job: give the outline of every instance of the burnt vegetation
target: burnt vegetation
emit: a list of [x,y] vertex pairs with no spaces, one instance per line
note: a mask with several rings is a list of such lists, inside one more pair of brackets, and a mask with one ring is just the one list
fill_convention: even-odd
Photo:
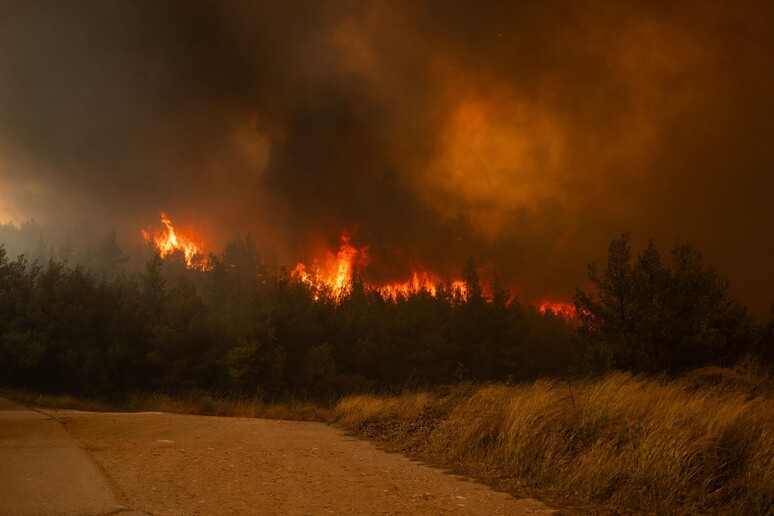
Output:
[[119,398],[130,393],[203,391],[232,396],[253,396],[276,400],[288,397],[329,400],[351,393],[427,387],[466,381],[518,381],[540,377],[619,370],[675,374],[706,365],[732,365],[749,354],[771,362],[773,323],[758,327],[744,306],[727,295],[726,284],[714,269],[703,267],[700,254],[690,246],[675,247],[670,267],[664,264],[652,242],[636,259],[632,257],[628,234],[611,242],[606,266],[588,270],[595,292],[576,291],[576,321],[523,304],[498,283],[482,287],[472,258],[463,266],[464,291],[437,284],[435,295],[422,288],[403,296],[386,297],[356,276],[342,295],[299,281],[261,252],[250,237],[233,239],[219,256],[211,256],[209,271],[187,270],[181,256],[152,257],[141,272],[124,271],[125,260],[112,232],[92,252],[92,266],[73,265],[67,259],[29,260],[22,255],[12,260],[0,246],[0,377],[6,386],[95,397]]

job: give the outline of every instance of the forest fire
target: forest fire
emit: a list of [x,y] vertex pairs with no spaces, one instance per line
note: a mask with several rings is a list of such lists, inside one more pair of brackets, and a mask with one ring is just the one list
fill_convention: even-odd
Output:
[[[337,253],[329,251],[324,261],[315,260],[310,267],[303,263],[299,263],[292,269],[291,276],[296,280],[321,290],[325,290],[337,298],[345,295],[357,272],[369,264],[368,246],[358,249],[352,245],[349,235],[345,232],[341,236],[341,242]],[[385,299],[409,296],[411,293],[425,291],[435,297],[440,286],[453,295],[465,297],[467,288],[465,281],[458,279],[446,282],[438,275],[422,270],[414,270],[408,280],[379,284],[369,284],[368,286],[380,292]],[[551,313],[568,321],[576,317],[576,310],[573,304],[560,301],[542,301],[538,307],[539,312],[544,315]]]
[[[387,297],[395,297],[399,295],[405,296],[413,292],[424,290],[428,291],[434,297],[437,293],[438,286],[445,283],[437,276],[425,271],[420,272],[414,271],[410,280],[403,282],[397,282],[384,285],[378,289]],[[453,280],[449,284],[451,292],[457,292],[463,296],[466,292],[466,286],[464,281],[460,280]]]
[[358,267],[364,267],[368,262],[368,246],[358,249],[352,246],[348,235],[344,232],[341,237],[341,243],[338,251],[335,255],[329,251],[324,263],[315,262],[309,269],[304,263],[297,263],[292,272],[292,276],[301,282],[316,286],[325,286],[336,296],[341,295],[352,281],[353,274]]
[[[291,277],[300,282],[310,286],[320,292],[324,291],[335,299],[345,296],[352,285],[353,280],[369,263],[369,246],[358,248],[352,245],[350,236],[344,231],[340,238],[339,249],[335,252],[328,250],[324,259],[315,259],[310,266],[299,262],[291,271]],[[211,264],[204,254],[203,247],[190,233],[183,234],[175,228],[166,213],[161,212],[162,229],[141,231],[146,241],[153,245],[163,259],[178,252],[188,268],[203,271],[211,270]],[[370,288],[379,292],[386,299],[395,299],[423,291],[432,296],[438,295],[440,287],[451,295],[465,297],[467,289],[465,281],[459,279],[445,280],[439,275],[423,270],[414,270],[407,280],[375,284],[363,282]],[[571,303],[548,301],[544,301],[537,307],[541,314],[552,313],[568,320],[575,318],[575,308]],[[315,294],[315,299],[319,299],[319,295]]]
[[[310,268],[299,262],[292,271],[292,276],[298,280],[309,285],[328,290],[336,297],[341,296],[350,285],[356,272],[366,266],[369,262],[367,246],[359,249],[352,246],[349,237],[346,232],[341,235],[341,244],[336,255],[329,251],[324,262],[315,261]],[[382,293],[385,298],[393,298],[424,290],[435,296],[437,292],[437,285],[444,283],[438,276],[424,271],[414,271],[409,280],[370,286]],[[451,292],[465,293],[465,282],[460,280],[454,280],[449,285]]]
[[576,317],[576,309],[574,305],[570,303],[561,302],[543,301],[539,307],[540,314],[545,314],[549,312],[568,320]]
[[178,252],[182,254],[187,268],[201,270],[207,270],[209,265],[199,244],[197,244],[191,236],[181,235],[176,231],[166,213],[161,212],[161,221],[164,228],[153,232],[142,230],[142,234],[146,241],[153,244],[161,257],[164,258],[174,253]]

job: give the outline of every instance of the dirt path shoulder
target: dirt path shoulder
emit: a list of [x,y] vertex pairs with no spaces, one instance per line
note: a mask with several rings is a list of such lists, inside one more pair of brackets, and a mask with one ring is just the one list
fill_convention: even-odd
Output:
[[371,443],[345,436],[343,432],[323,424],[251,419],[175,415],[159,413],[98,413],[49,410],[49,414],[64,425],[104,472],[122,505],[151,514],[425,514],[550,514],[551,510],[538,501],[526,499],[518,500],[477,483],[463,480],[411,461],[403,456],[380,451]]

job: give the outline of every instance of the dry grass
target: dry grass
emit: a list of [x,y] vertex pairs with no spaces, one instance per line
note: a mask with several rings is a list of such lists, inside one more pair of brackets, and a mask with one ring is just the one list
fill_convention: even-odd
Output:
[[631,510],[660,513],[701,513],[774,514],[774,401],[771,383],[764,378],[723,369],[700,370],[680,380],[653,380],[621,373],[573,384],[574,407],[567,382],[541,381],[523,386],[490,385],[441,393],[408,393],[398,397],[355,396],[342,400],[336,410],[341,424],[358,434],[381,438],[406,451],[415,451],[440,464],[453,465],[471,474],[522,479],[539,488],[562,492],[583,500]]
[[16,390],[2,389],[0,395],[25,403],[46,407],[90,411],[127,411],[132,412],[153,411],[182,414],[254,418],[323,422],[331,420],[333,413],[332,409],[309,402],[294,400],[278,403],[269,403],[257,398],[246,398],[238,399],[214,396],[206,393],[193,393],[181,396],[172,396],[165,394],[140,394],[130,396],[127,400],[116,403],[108,403],[63,395],[42,395]]

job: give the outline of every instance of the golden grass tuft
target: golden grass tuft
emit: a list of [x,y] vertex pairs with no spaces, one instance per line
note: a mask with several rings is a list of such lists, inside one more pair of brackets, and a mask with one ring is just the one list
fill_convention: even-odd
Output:
[[395,397],[364,395],[349,396],[340,401],[337,407],[339,413],[343,419],[339,422],[346,426],[372,421],[390,419],[403,419],[410,420],[417,419],[423,413],[430,408],[431,396],[427,391],[417,393],[408,393]]
[[[696,373],[680,380],[656,380],[620,373],[573,384],[574,406],[567,383],[543,380],[524,385],[488,385],[472,390],[441,394],[409,393],[394,398],[359,396],[343,399],[335,410],[343,425],[366,436],[371,425],[394,430],[392,445],[399,448],[409,423],[431,410],[439,420],[424,435],[420,446],[413,440],[410,451],[420,451],[426,458],[484,476],[503,476],[525,480],[539,487],[562,491],[595,503],[655,513],[720,512],[759,514],[774,513],[774,402],[771,385],[764,379],[741,379],[731,371]],[[718,385],[696,388],[696,376],[704,374],[732,378]]]

